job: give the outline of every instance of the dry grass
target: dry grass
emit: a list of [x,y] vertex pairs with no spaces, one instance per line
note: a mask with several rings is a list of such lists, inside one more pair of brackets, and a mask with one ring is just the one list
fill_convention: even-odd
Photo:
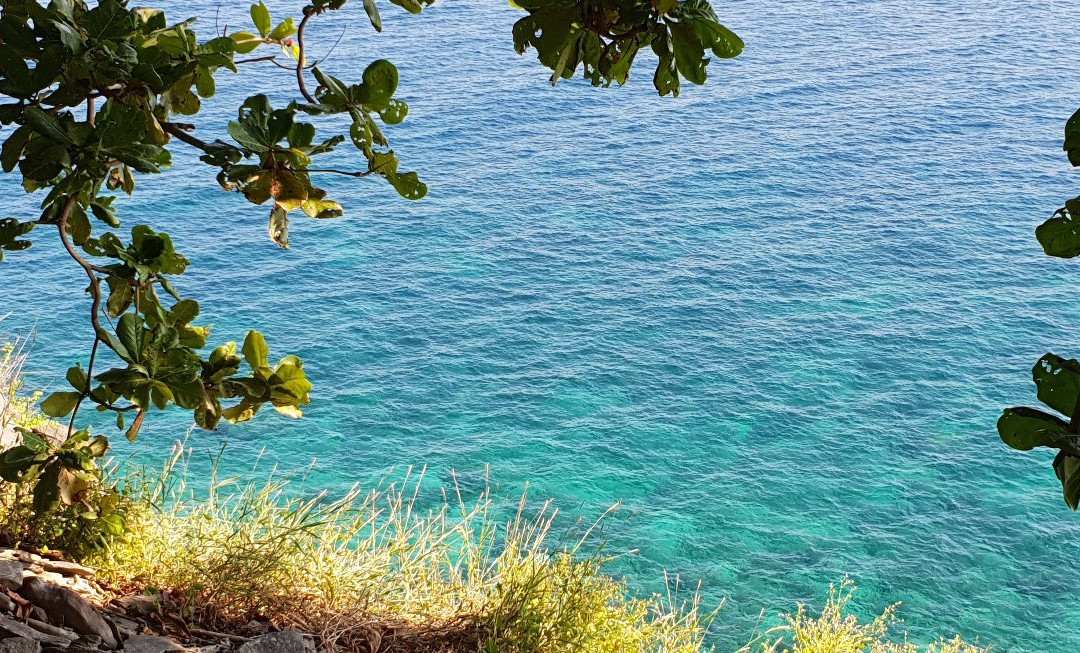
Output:
[[839,585],[831,583],[829,596],[821,613],[817,617],[810,616],[807,606],[801,603],[795,614],[783,615],[783,623],[767,632],[759,641],[745,647],[739,653],[868,653],[989,653],[990,649],[966,643],[959,636],[947,641],[943,639],[924,648],[907,642],[895,642],[888,638],[890,627],[896,623],[899,603],[888,606],[883,612],[868,623],[860,623],[856,616],[847,611],[856,590],[853,581],[845,578]]
[[497,503],[487,491],[474,501],[465,501],[459,493],[443,497],[434,510],[420,510],[421,474],[370,492],[353,491],[340,499],[290,497],[287,480],[274,478],[259,484],[214,477],[201,495],[188,486],[180,453],[159,480],[141,485],[151,507],[129,516],[130,536],[93,560],[103,577],[118,585],[164,590],[177,599],[190,618],[209,628],[223,628],[261,618],[318,634],[326,647],[355,651],[474,651],[507,653],[593,651],[598,653],[636,651],[695,652],[705,650],[705,632],[712,615],[703,613],[695,593],[684,602],[677,597],[634,598],[624,584],[602,573],[608,559],[597,553],[584,553],[589,534],[567,547],[548,549],[555,512],[548,504],[529,515],[523,497],[513,518],[502,524],[496,519]]

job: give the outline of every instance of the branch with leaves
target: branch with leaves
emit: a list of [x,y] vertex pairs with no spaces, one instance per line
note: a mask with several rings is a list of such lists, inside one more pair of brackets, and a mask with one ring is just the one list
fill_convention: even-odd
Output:
[[[1058,450],[1052,466],[1062,487],[1065,503],[1074,511],[1080,506],[1080,363],[1075,359],[1067,359],[1048,352],[1035,364],[1032,373],[1039,401],[1057,413],[1029,407],[1007,408],[996,424],[1001,438],[1011,448],[1026,451],[1041,447]],[[1056,210],[1050,218],[1036,228],[1035,234],[1046,255],[1066,259],[1080,257],[1080,197],[1065,201],[1065,206]],[[1080,166],[1080,108],[1066,122],[1063,148],[1072,166]]]

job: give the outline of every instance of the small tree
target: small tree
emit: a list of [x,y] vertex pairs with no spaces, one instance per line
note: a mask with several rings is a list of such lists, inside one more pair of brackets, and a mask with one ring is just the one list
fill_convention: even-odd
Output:
[[[1066,359],[1053,353],[1047,353],[1033,366],[1032,377],[1037,389],[1037,399],[1059,414],[1052,414],[1036,408],[1018,407],[1005,409],[997,424],[1001,439],[1012,448],[1025,451],[1040,447],[1047,447],[1059,451],[1053,461],[1053,469],[1061,484],[1066,504],[1075,512],[1080,504],[1080,363],[1075,359]],[[1035,234],[1046,255],[1066,259],[1080,256],[1080,196],[1066,201],[1064,207],[1057,209],[1049,219],[1035,229]],[[1066,122],[1063,148],[1072,166],[1080,166],[1080,108]]]
[[[200,304],[181,295],[173,280],[189,266],[168,235],[137,223],[126,236],[119,231],[118,198],[135,192],[138,175],[159,173],[171,163],[170,149],[176,141],[197,149],[223,189],[242,194],[250,203],[269,207],[269,235],[275,244],[288,248],[291,216],[298,210],[317,220],[342,216],[344,208],[313,181],[319,175],[383,178],[405,199],[420,200],[428,191],[415,172],[404,171],[382,128],[405,120],[409,107],[395,96],[399,70],[384,58],[369,63],[356,83],[343,81],[308,59],[305,31],[311,21],[341,9],[346,0],[312,0],[298,17],[276,22],[263,2],[250,6],[253,29],[199,39],[192,19],[170,24],[161,10],[128,7],[124,0],[100,0],[92,9],[82,0],[52,0],[45,8],[33,0],[0,0],[0,92],[12,101],[0,105],[0,121],[6,126],[0,161],[4,172],[20,171],[26,191],[44,195],[36,220],[0,220],[0,253],[28,248],[36,227],[54,229],[57,239],[89,280],[91,340],[86,367],[77,364],[66,372],[72,389],[51,394],[40,404],[44,414],[67,421],[65,442],[52,443],[39,432],[24,432],[24,443],[0,455],[0,476],[10,482],[34,481],[34,508],[40,512],[85,501],[98,472],[94,461],[106,452],[109,440],[79,427],[80,407],[88,400],[98,411],[115,413],[117,426],[134,442],[149,411],[174,405],[192,412],[196,425],[213,430],[222,421],[247,422],[266,404],[288,417],[299,417],[312,389],[300,358],[287,355],[272,365],[263,335],[251,330],[240,347],[231,342],[206,351],[209,330],[196,325]],[[658,59],[653,81],[659,94],[678,96],[681,79],[704,83],[709,50],[718,57],[735,57],[744,45],[720,23],[706,0],[517,0],[516,5],[527,12],[512,29],[518,53],[533,47],[555,81],[573,76],[580,66],[593,85],[625,84],[638,51],[650,47]],[[265,94],[248,96],[227,128],[231,141],[206,141],[193,135],[203,101],[214,96],[217,75],[244,65],[276,65],[295,78],[297,99],[275,109]],[[346,143],[357,149],[362,165],[355,170],[320,166],[320,157]],[[83,515],[111,531],[123,528],[108,499],[88,508]],[[343,114],[351,121],[348,133],[319,134],[316,121]],[[382,24],[376,0],[362,0],[372,27],[381,32]],[[415,15],[432,0],[389,0]],[[107,352],[112,368],[99,371],[99,355]],[[274,54],[254,55],[257,48],[273,48]]]

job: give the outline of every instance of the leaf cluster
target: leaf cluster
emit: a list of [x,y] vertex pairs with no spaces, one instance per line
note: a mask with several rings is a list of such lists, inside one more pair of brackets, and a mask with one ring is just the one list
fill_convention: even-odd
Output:
[[583,77],[595,85],[625,84],[629,79],[631,68],[640,51],[651,49],[658,59],[652,83],[660,95],[678,96],[683,80],[699,85],[705,83],[710,54],[722,58],[733,58],[742,52],[744,45],[741,39],[721,23],[707,0],[512,0],[514,4],[530,14],[518,20],[513,29],[515,47],[519,55],[534,47],[541,63],[552,70],[551,82],[572,78],[581,65]]
[[118,511],[121,501],[121,494],[113,488],[103,493],[93,491],[100,487],[102,473],[97,463],[109,449],[108,440],[102,436],[91,437],[88,430],[79,430],[58,446],[50,444],[48,439],[37,432],[22,429],[23,443],[0,453],[0,478],[7,482],[33,484],[32,507],[36,513],[43,514],[63,506],[67,507],[76,506],[79,518],[92,523],[108,535],[121,535],[124,528],[122,516]]
[[[1065,502],[1074,511],[1080,507],[1080,363],[1075,359],[1067,359],[1048,352],[1033,367],[1032,376],[1037,388],[1037,398],[1057,414],[1030,407],[1007,408],[997,422],[1000,437],[1010,447],[1025,451],[1040,447],[1058,450],[1053,462],[1053,469],[1062,486]],[[1069,200],[1034,231],[1046,255],[1060,258],[1076,258],[1080,253],[1080,196]],[[1066,122],[1063,147],[1072,166],[1080,166],[1080,108]]]

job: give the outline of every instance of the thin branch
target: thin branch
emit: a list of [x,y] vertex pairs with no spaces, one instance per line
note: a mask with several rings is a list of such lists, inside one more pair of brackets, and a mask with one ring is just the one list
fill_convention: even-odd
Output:
[[297,46],[298,50],[297,57],[296,75],[299,89],[302,95],[312,104],[316,104],[317,100],[307,91],[303,73],[306,61],[305,54],[304,33],[309,21],[318,12],[313,8],[305,7],[304,12],[304,16],[298,27],[297,34]]
[[315,173],[330,173],[337,174],[359,178],[369,176],[378,172],[374,170],[364,171],[345,171],[336,169],[320,168],[301,168],[299,169],[295,169],[294,172]]
[[160,124],[163,130],[183,142],[204,151],[209,151],[210,145],[186,132],[195,128],[195,126],[187,123],[175,123],[163,121]]
[[341,41],[347,30],[347,26],[343,26],[342,29],[334,43],[325,55],[324,55],[310,66],[308,67],[312,67],[328,60]]
[[86,385],[80,393],[80,397],[75,406],[69,420],[67,437],[70,438],[73,432],[77,414],[83,400],[87,396],[91,395],[91,385],[93,373],[93,368],[101,339],[96,333],[86,373]]
[[[69,195],[62,209],[58,226],[60,237],[63,244],[68,253],[85,271],[90,281],[88,292],[92,295],[91,320],[95,333],[95,341],[91,356],[90,366],[92,367],[99,343],[104,333],[99,320],[99,316],[102,300],[102,295],[98,279],[95,273],[96,267],[91,264],[77,252],[68,237],[67,231],[69,218],[77,201],[77,195]],[[88,372],[87,391],[81,394],[73,410],[68,427],[68,438],[72,433],[76,415],[83,400],[88,393],[90,376]]]
[[[270,61],[272,62],[276,60],[276,55],[267,55],[253,58],[238,60],[232,62],[236,65]],[[290,65],[289,70],[293,69]]]
[[[286,70],[292,71],[296,68],[291,65],[287,65],[283,64],[277,60],[277,55],[269,55],[265,56],[235,61],[233,63],[236,65],[264,62],[268,62],[273,64],[279,68]],[[304,67],[305,70],[309,70],[318,64],[318,62],[313,62]]]

